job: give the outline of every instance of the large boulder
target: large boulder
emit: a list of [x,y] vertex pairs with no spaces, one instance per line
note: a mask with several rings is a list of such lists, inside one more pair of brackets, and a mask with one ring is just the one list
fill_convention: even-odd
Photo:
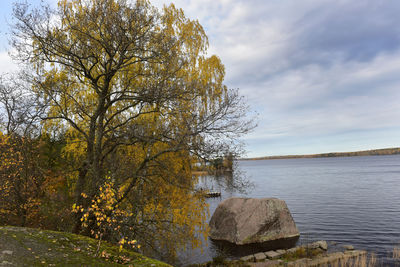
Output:
[[300,234],[290,213],[285,201],[279,199],[273,198],[256,199],[252,198],[231,198],[225,200],[218,205],[210,221],[210,238],[214,240],[223,241],[227,241],[237,245],[242,245],[271,242],[282,240],[297,240]]

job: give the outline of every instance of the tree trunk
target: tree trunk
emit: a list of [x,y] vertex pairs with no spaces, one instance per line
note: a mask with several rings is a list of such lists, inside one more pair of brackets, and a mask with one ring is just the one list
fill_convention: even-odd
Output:
[[[88,163],[85,161],[79,171],[78,179],[75,188],[75,203],[78,207],[83,205],[83,198],[81,194],[83,192],[85,184],[86,177],[88,170]],[[79,210],[75,215],[75,224],[73,228],[73,233],[78,234],[81,232],[82,228],[81,221],[82,214]]]

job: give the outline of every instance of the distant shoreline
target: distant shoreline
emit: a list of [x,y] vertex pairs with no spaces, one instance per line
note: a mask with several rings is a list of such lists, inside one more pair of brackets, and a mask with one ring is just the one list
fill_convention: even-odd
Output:
[[400,154],[400,148],[386,148],[382,149],[377,149],[360,151],[352,152],[334,152],[317,154],[297,155],[270,156],[261,157],[247,158],[242,158],[238,160],[263,160],[284,159],[307,158],[316,158],[339,157],[343,157],[366,156],[389,155],[391,155]]

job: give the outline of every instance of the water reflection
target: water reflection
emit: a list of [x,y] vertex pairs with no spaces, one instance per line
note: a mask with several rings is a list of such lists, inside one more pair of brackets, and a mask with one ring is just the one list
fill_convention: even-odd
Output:
[[250,193],[254,187],[254,183],[250,181],[245,171],[239,168],[237,162],[235,162],[232,171],[218,172],[211,174],[207,174],[199,175],[199,182],[196,189],[207,189],[211,191],[215,191],[223,193],[228,196],[239,194],[244,195]]
[[282,249],[287,249],[291,248],[295,246],[300,236],[295,237],[276,240],[263,243],[259,243],[244,245],[236,245],[226,241],[222,241],[212,240],[211,241],[214,246],[216,250],[217,255],[229,258],[236,259],[250,254],[254,254],[258,252],[263,252],[271,250]]

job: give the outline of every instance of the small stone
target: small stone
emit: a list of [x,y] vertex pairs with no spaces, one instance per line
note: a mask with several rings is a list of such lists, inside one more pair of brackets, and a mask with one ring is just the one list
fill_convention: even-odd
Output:
[[1,266],[7,265],[11,265],[14,266],[14,264],[10,262],[6,261],[2,261],[1,264]]
[[328,249],[328,245],[326,241],[320,240],[322,241],[318,241],[314,243],[318,244],[318,247],[321,248],[321,249],[326,251]]
[[275,251],[267,251],[269,252],[265,252],[266,257],[269,259],[276,259],[280,257],[282,255],[280,254]]
[[315,242],[305,245],[305,248],[308,249],[315,249],[319,247],[319,244],[316,242]]
[[297,247],[293,247],[295,248],[291,248],[285,251],[288,253],[291,253],[292,254],[296,252],[299,248]]
[[12,255],[13,253],[13,251],[8,250],[4,250],[3,252],[2,250],[2,254]]
[[248,262],[246,261],[254,262],[255,260],[255,259],[254,255],[250,255],[242,257],[241,256],[240,260],[244,261]]
[[276,252],[282,255],[286,253],[286,250],[280,249],[278,250],[276,250]]
[[266,259],[266,254],[262,252],[254,254],[254,257],[256,261],[261,261]]
[[344,254],[341,252],[337,252],[329,254],[326,258],[327,262],[332,263],[336,262],[340,259],[344,257]]
[[354,250],[354,247],[351,245],[343,245],[343,248],[346,250]]

